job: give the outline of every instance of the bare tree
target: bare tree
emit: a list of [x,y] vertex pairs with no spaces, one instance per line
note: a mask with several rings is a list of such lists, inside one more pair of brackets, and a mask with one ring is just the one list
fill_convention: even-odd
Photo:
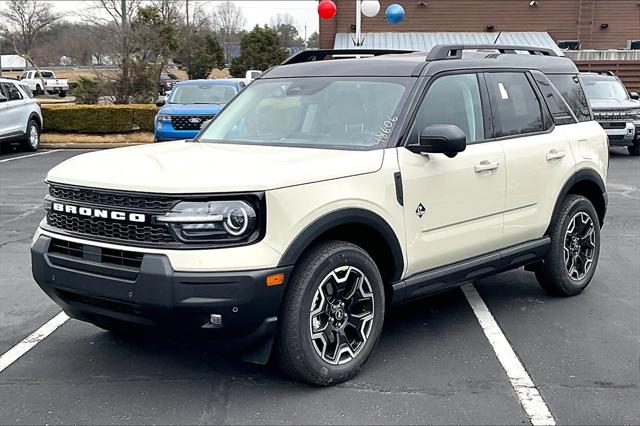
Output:
[[33,59],[33,54],[44,32],[60,19],[61,15],[56,14],[51,11],[51,7],[48,2],[37,0],[9,0],[7,5],[7,9],[0,11],[0,16],[2,20],[0,23],[0,31],[3,37],[10,42],[17,55],[21,56],[29,63],[36,68],[38,76],[41,76],[39,68]]
[[290,14],[285,12],[286,13],[278,13],[270,19],[270,27],[276,28],[282,25],[288,25],[296,27],[296,22],[294,17]]
[[242,11],[234,2],[226,1],[216,6],[215,6],[212,14],[211,21],[212,30],[218,34],[222,41],[229,41],[230,36],[238,33],[245,29],[246,20]]

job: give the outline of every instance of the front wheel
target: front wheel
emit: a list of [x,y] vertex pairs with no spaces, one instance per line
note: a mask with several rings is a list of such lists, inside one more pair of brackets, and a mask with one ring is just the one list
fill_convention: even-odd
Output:
[[571,296],[579,294],[588,286],[592,279],[598,263],[600,247],[600,229],[598,216],[591,202],[583,196],[571,194],[564,199],[557,215],[552,220],[550,229],[551,245],[549,252],[542,266],[535,271],[537,280],[543,289],[549,294],[559,296]]
[[296,379],[313,384],[326,386],[346,381],[357,374],[372,353],[381,333],[385,311],[385,302],[383,282],[377,267],[369,255],[361,248],[351,243],[340,241],[329,241],[320,244],[308,251],[297,264],[283,303],[278,333],[278,353],[282,369]]
[[35,151],[38,149],[40,140],[40,127],[37,122],[33,119],[31,119],[28,124],[27,128],[27,132],[24,139],[23,144],[24,148],[28,151]]

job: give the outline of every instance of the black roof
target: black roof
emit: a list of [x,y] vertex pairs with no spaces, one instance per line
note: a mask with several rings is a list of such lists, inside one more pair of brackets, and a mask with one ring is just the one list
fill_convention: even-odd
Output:
[[[430,52],[415,52],[384,54],[370,57],[328,60],[316,60],[316,57],[325,58],[327,50],[318,55],[307,55],[299,61],[294,57],[287,60],[284,65],[275,67],[264,74],[261,78],[284,78],[326,76],[340,76],[405,77],[430,76],[444,71],[459,70],[524,69],[536,69],[548,74],[576,74],[578,70],[571,59],[556,54],[546,49],[514,46],[509,47],[488,45],[484,46],[476,45],[472,46],[437,46]],[[340,50],[330,51],[334,58],[340,55]],[[363,54],[374,55],[373,51],[362,50]],[[468,49],[474,49],[467,52],[461,53]]]

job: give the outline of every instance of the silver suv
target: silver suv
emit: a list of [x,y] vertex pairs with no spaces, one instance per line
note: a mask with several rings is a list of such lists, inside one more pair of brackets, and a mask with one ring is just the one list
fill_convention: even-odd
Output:
[[25,149],[31,151],[38,150],[43,120],[40,106],[32,96],[30,91],[26,85],[16,80],[0,78],[0,144],[14,142],[20,142]]
[[607,133],[610,146],[622,146],[627,148],[630,155],[640,156],[640,104],[638,92],[628,93],[624,85],[613,73],[606,73],[581,73],[582,82],[585,92],[593,111],[595,119],[600,123]]

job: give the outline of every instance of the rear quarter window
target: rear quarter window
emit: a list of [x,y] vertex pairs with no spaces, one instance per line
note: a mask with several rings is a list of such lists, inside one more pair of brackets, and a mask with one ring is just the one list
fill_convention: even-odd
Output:
[[591,114],[585,94],[577,75],[563,74],[557,74],[553,75],[546,75],[555,87],[560,93],[575,115],[579,122],[590,121],[592,120]]

